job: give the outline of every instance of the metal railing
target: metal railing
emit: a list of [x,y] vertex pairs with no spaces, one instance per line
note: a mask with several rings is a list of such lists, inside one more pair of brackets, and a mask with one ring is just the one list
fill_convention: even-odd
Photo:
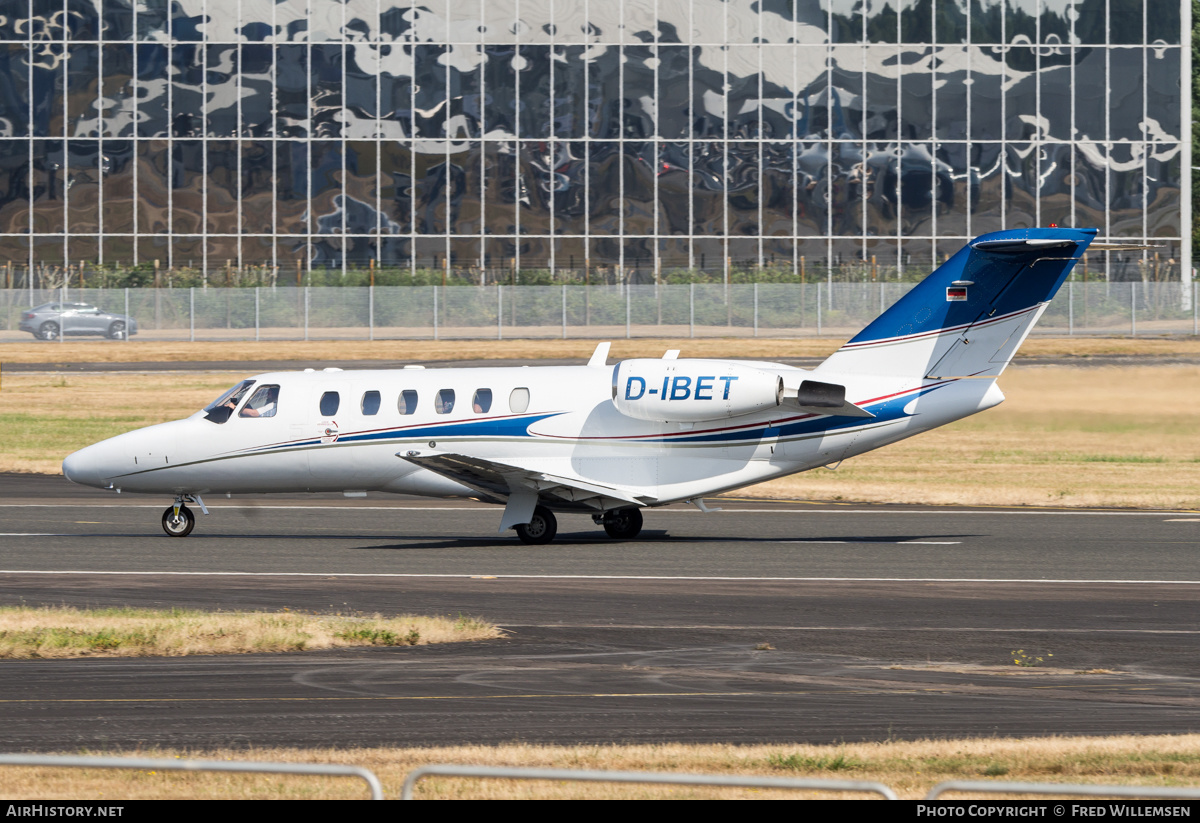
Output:
[[[448,339],[688,337],[850,337],[914,287],[906,283],[796,283],[569,286],[256,287],[248,288],[0,290],[0,342],[30,339],[19,327],[23,313],[46,303],[83,303],[133,318],[137,325],[136,340],[186,341]],[[1200,333],[1200,284],[1193,282],[1067,282],[1035,328],[1035,335],[1192,335]],[[68,337],[76,331],[68,314],[61,324]]]
[[[447,764],[420,766],[407,774],[400,799],[412,800],[415,786],[421,779],[434,776],[476,778],[649,784],[865,793],[875,794],[889,800],[898,800],[897,792],[884,784],[871,781],[801,778],[777,778],[749,776],[482,766]],[[366,783],[373,801],[385,799],[382,784],[373,772],[361,767],[337,764],[304,764],[245,761],[219,761],[83,756],[0,754],[0,766],[115,769],[162,771],[204,771],[338,777],[354,777]],[[927,793],[925,800],[937,800],[949,792],[1161,799],[1200,799],[1200,788],[952,780],[939,783]]]
[[480,778],[682,785],[827,791],[832,792],[856,792],[877,794],[888,800],[898,800],[897,794],[891,788],[877,782],[823,779],[750,777],[744,776],[677,774],[667,773],[474,766],[441,764],[420,767],[410,773],[404,783],[401,800],[413,800],[413,787],[420,779],[431,776],[471,777]]
[[1007,794],[1072,795],[1095,797],[1126,797],[1156,799],[1200,799],[1200,789],[1192,788],[1117,786],[1110,786],[1086,784],[1061,784],[977,781],[946,781],[933,787],[926,796],[927,801],[938,799],[942,794],[955,791],[962,792],[997,793]]
[[85,768],[128,769],[175,771],[206,771],[283,774],[317,776],[356,777],[366,782],[373,800],[385,800],[381,782],[373,773],[362,767],[333,764],[294,764],[270,762],[231,761],[176,760],[141,758],[0,754],[0,765],[70,768]]

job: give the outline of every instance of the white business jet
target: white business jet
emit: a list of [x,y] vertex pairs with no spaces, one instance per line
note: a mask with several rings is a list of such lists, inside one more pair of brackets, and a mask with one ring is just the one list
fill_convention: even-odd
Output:
[[548,543],[557,533],[556,513],[586,513],[614,539],[632,539],[642,530],[642,509],[687,501],[706,511],[704,497],[844,460],[995,406],[1005,398],[995,382],[1096,234],[1094,229],[1043,228],[989,233],[972,241],[812,371],[775,363],[678,358],[675,350],[658,359],[632,359],[608,365],[608,342],[600,345],[585,366],[364,370],[323,369],[262,374],[243,380],[208,406],[185,419],[128,432],[73,453],[62,463],[65,476],[77,483],[121,491],[175,496],[161,518],[166,535],[184,538],[196,524],[189,503],[207,513],[204,494],[339,491],[352,498],[372,491],[443,497],[468,497],[504,506],[499,532],[513,529],[525,544]]

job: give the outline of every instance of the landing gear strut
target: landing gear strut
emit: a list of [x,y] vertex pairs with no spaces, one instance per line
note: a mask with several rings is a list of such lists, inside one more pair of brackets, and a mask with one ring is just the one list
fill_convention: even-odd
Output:
[[556,519],[552,512],[544,507],[538,505],[534,510],[532,518],[528,524],[518,524],[513,527],[522,543],[530,545],[539,545],[548,543],[554,539],[557,531],[557,524]]
[[184,503],[191,502],[198,504],[204,513],[208,515],[208,511],[200,495],[182,494],[176,496],[173,505],[166,508],[162,516],[162,526],[165,533],[171,537],[187,537],[192,531],[195,524],[195,517],[193,513]]
[[635,508],[629,508],[607,512],[600,516],[593,516],[594,521],[603,525],[605,532],[614,539],[634,539],[640,532],[643,525],[643,517],[640,510]]

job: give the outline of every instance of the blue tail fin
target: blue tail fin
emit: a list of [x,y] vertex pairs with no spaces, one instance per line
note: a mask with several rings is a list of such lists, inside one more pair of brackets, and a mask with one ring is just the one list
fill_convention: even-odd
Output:
[[878,374],[931,378],[996,376],[1002,371],[1098,231],[1094,229],[1041,228],[998,232],[977,237],[883,313],[823,363],[820,370],[852,374]]

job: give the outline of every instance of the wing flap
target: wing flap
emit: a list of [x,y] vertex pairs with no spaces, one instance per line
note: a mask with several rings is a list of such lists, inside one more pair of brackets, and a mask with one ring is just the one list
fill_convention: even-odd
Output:
[[604,510],[619,505],[645,506],[655,500],[650,496],[636,495],[627,490],[545,472],[529,467],[455,453],[421,453],[410,452],[396,454],[402,459],[456,481],[478,491],[489,502],[504,502],[510,495],[533,493],[549,502]]

